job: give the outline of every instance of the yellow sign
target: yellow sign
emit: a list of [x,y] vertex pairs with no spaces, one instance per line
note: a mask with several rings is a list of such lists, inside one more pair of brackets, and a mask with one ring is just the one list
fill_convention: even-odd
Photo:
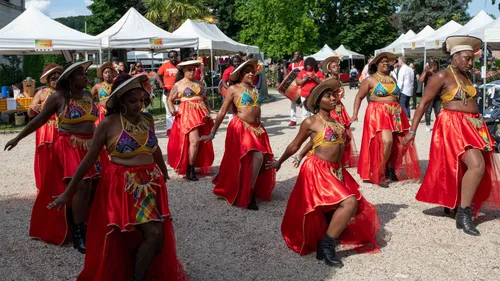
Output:
[[411,49],[414,50],[415,50],[416,46],[416,43],[414,42],[412,42]]
[[158,48],[162,48],[163,46],[163,42],[162,38],[151,38],[150,41],[150,45],[152,49]]
[[35,39],[35,50],[38,51],[52,51],[53,45],[53,44],[52,40],[47,40]]
[[440,48],[440,40],[435,40],[435,48]]

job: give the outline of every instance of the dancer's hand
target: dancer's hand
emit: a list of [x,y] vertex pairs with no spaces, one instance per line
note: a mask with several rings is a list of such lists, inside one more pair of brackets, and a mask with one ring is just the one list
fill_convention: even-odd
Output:
[[30,108],[33,112],[40,113],[42,109],[42,106],[39,104],[35,104],[37,105],[30,105]]
[[412,134],[408,133],[403,139],[403,145],[406,146],[408,144],[412,145],[414,141],[415,137],[415,134]]
[[357,122],[358,120],[357,114],[355,117],[354,115],[351,119],[352,122]]
[[205,143],[210,141],[214,139],[215,138],[211,135],[206,135],[201,137],[200,137],[198,142],[205,142]]
[[293,157],[293,159],[292,163],[294,168],[298,168],[299,167],[302,160],[303,159],[298,159],[298,157]]
[[69,199],[69,195],[66,191],[61,194],[62,195],[57,196],[53,196],[53,198],[56,198],[55,201],[51,202],[47,207],[49,209],[51,209],[58,206],[58,210],[62,210],[60,209],[66,204]]
[[276,169],[276,171],[280,171],[279,170],[281,167],[281,163],[279,161],[276,161],[272,162],[268,162],[265,164],[265,168],[268,169]]
[[174,111],[170,114],[174,117],[177,117],[179,115],[178,111]]
[[4,151],[6,150],[9,151],[14,148],[18,144],[18,140],[15,138],[13,139],[12,139],[5,144]]

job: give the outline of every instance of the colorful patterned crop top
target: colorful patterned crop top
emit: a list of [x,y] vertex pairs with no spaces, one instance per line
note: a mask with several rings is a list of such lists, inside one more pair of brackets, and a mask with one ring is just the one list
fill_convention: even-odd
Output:
[[92,100],[91,94],[84,94],[83,98],[76,100],[70,98],[63,111],[59,116],[59,124],[79,124],[83,122],[95,122],[98,118],[98,109],[96,105]]
[[322,146],[330,146],[338,144],[342,144],[346,143],[347,139],[347,134],[345,128],[337,122],[329,122],[325,120],[318,114],[323,121],[324,127],[322,131],[316,134],[316,135],[313,139],[313,144],[312,153],[315,148]]
[[193,98],[197,96],[201,96],[206,94],[206,89],[199,84],[197,83],[189,83],[191,84],[186,84],[186,86],[183,91],[180,91],[179,94],[179,98]]
[[158,144],[157,138],[154,132],[150,128],[151,119],[141,113],[140,117],[141,119],[137,125],[133,125],[120,115],[122,126],[122,133],[107,143],[107,149],[110,156],[115,156],[121,158],[128,158],[140,154],[152,155],[156,151]]
[[375,88],[373,88],[371,92],[371,96],[382,97],[392,96],[395,97],[399,97],[401,92],[400,89],[395,81],[389,76],[385,76],[381,75],[377,72],[374,76],[375,78],[378,82]]
[[103,81],[101,84],[101,88],[99,92],[99,99],[100,101],[104,101],[108,99],[111,93],[112,84],[110,84],[106,82]]
[[468,99],[473,99],[476,95],[477,93],[475,87],[471,85],[467,85],[462,81],[458,79],[453,69],[450,64],[449,68],[456,82],[457,86],[456,88],[448,92],[441,95],[440,97],[442,101],[442,103],[446,103],[452,101],[462,101],[463,104],[466,105]]
[[242,88],[241,95],[238,99],[236,105],[237,108],[244,107],[252,106],[256,107],[260,107],[261,104],[263,100],[259,93],[258,92],[255,88],[251,89],[246,88],[242,85],[240,84]]

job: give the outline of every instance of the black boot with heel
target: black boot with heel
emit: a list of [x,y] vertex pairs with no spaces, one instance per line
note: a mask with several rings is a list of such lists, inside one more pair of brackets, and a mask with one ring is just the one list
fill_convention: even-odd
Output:
[[480,232],[477,229],[473,223],[472,218],[472,210],[470,206],[465,208],[459,207],[458,207],[456,215],[456,225],[457,229],[462,229],[466,234],[474,236],[480,236]]
[[336,253],[336,246],[339,245],[339,238],[333,238],[329,236],[325,233],[324,238],[318,242],[318,247],[316,257],[319,260],[324,260],[327,265],[332,267],[341,268],[344,266],[340,259]]
[[194,165],[189,165],[187,170],[186,177],[188,180],[193,181],[197,181],[199,180],[196,175],[195,170],[195,169]]
[[79,253],[85,254],[86,250],[86,228],[85,223],[82,223],[78,225],[72,225],[72,239],[74,248],[78,250]]

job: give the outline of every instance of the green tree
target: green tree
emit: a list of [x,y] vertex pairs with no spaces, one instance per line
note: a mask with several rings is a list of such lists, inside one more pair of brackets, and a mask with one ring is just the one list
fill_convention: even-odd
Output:
[[39,79],[45,66],[46,66],[50,63],[55,63],[64,66],[66,62],[63,55],[25,55],[23,59],[23,64],[22,77],[31,77],[37,82],[37,86],[41,86]]
[[232,38],[236,38],[241,30],[241,23],[237,20],[236,15],[237,8],[235,0],[209,0],[204,3],[209,7],[209,8],[213,17],[215,17],[218,28],[228,36]]
[[171,32],[178,28],[186,19],[200,20],[208,22],[212,22],[213,18],[210,14],[207,6],[200,0],[144,0],[144,5],[146,10],[145,17],[157,25]]
[[9,86],[18,83],[22,81],[23,74],[20,68],[21,61],[20,56],[4,56],[6,63],[4,64],[0,64],[0,86]]
[[318,27],[315,23],[311,12],[316,1],[314,0],[291,0],[287,1],[277,0],[236,0],[237,9],[236,18],[240,20],[242,24],[242,29],[239,35],[239,40],[245,43],[260,46],[258,47],[272,57],[279,57],[290,56],[294,51],[299,50],[306,54],[316,50],[316,40],[319,36]]
[[436,29],[440,27],[451,20],[453,20],[461,24],[463,24],[470,20],[470,16],[467,11],[470,0],[455,0],[451,1],[433,0],[400,0],[400,10],[398,14],[400,21],[399,29],[403,32],[405,32],[411,29],[415,32],[422,30],[427,25],[428,25]]
[[93,14],[87,18],[88,26],[88,34],[96,35],[104,31],[111,26],[132,7],[136,9],[140,12],[142,12],[142,0],[93,0],[92,4],[87,7]]
[[69,16],[71,17],[60,18],[56,18],[55,20],[73,29],[83,32],[85,31],[85,26],[86,16]]

